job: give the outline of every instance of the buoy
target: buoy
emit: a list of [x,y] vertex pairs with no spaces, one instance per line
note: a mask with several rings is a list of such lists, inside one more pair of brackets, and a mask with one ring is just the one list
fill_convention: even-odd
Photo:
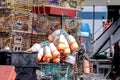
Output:
[[37,43],[35,43],[31,48],[26,51],[35,52],[39,52],[39,51],[41,47],[41,45]]
[[50,43],[49,47],[50,47],[52,55],[53,60],[54,59],[60,56],[60,53],[57,49],[53,43]]
[[75,64],[75,60],[76,61],[74,56],[70,55],[66,57],[65,62],[72,64]]
[[43,56],[44,50],[43,52],[43,48],[41,48],[38,53],[38,59],[37,57],[38,62],[38,64],[41,60]]
[[75,39],[72,35],[68,35],[68,39],[67,37],[68,41],[68,42],[72,51],[73,51],[79,48],[79,47]]
[[64,51],[65,47],[65,43],[64,42],[65,38],[64,35],[61,34],[59,37],[58,46],[57,44],[57,49],[60,51]]
[[50,48],[47,46],[45,46],[45,51],[44,49],[45,54],[43,58],[43,62],[50,62],[50,61],[52,58],[52,56]]
[[64,43],[65,41],[65,47],[63,55],[66,55],[71,53],[71,51],[67,40],[65,38]]
[[48,40],[49,42],[53,42],[53,40],[54,40],[56,36],[60,35],[60,29],[56,30],[51,34],[48,36]]
[[53,41],[54,45],[57,46],[58,45],[59,37],[57,36]]
[[53,32],[53,33],[55,36],[59,36],[60,34],[60,29],[58,29]]
[[54,63],[59,63],[60,62],[60,58],[56,58],[54,59],[53,60]]
[[10,47],[6,46],[5,46],[4,50],[10,50]]
[[48,36],[48,41],[51,42],[53,41],[55,37],[53,36],[55,35],[51,34]]
[[90,72],[90,66],[89,61],[85,59],[83,62],[83,72],[87,74],[91,73]]

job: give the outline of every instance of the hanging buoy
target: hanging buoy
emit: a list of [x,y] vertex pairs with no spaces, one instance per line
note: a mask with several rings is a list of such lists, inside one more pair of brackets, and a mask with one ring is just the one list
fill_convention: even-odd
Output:
[[58,36],[60,35],[60,29],[58,29],[54,31],[53,34],[53,35]]
[[63,55],[66,55],[71,53],[71,51],[67,40],[65,38],[64,43],[65,41],[65,47]]
[[79,48],[79,47],[75,39],[72,35],[69,35],[67,39],[68,39],[68,42],[72,51],[73,51]]
[[56,58],[54,59],[53,60],[54,63],[59,63],[60,62],[60,58]]
[[47,46],[45,46],[45,52],[44,50],[45,54],[43,58],[43,62],[50,62],[50,61],[52,58],[52,56],[50,48]]
[[64,35],[61,34],[59,37],[58,46],[57,44],[57,49],[60,51],[64,51],[65,47],[65,43],[64,42],[65,38]]
[[59,37],[57,36],[53,41],[54,45],[57,46],[58,45]]
[[53,40],[54,40],[56,36],[60,35],[60,29],[56,30],[51,34],[48,36],[48,40],[49,42],[53,42]]
[[54,40],[55,36],[52,34],[51,33],[48,37],[48,41],[51,42]]
[[83,62],[83,72],[87,74],[91,73],[90,72],[90,66],[89,61],[85,59]]
[[66,57],[65,62],[72,64],[75,64],[75,60],[76,61],[74,56],[70,55]]
[[43,51],[44,53],[43,48],[41,48],[38,53],[38,58],[37,56],[38,64],[40,62],[43,56]]
[[53,43],[50,43],[49,47],[50,47],[53,59],[54,59],[60,56],[60,53],[57,49]]
[[26,51],[35,52],[39,52],[39,51],[41,47],[41,45],[37,43],[35,43],[31,48]]

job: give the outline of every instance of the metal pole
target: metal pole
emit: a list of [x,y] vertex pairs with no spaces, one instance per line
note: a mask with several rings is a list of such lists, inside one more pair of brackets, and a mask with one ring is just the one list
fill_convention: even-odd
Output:
[[94,23],[95,17],[95,5],[93,5],[93,32],[92,30],[93,34],[93,41],[94,39],[94,29],[95,21]]
[[[95,21],[94,23],[95,17],[95,5],[93,5],[93,26],[92,31],[93,35],[92,33],[93,42],[94,40],[94,29]],[[92,53],[94,53],[94,44],[92,47]]]
[[113,57],[113,47],[112,49],[114,39],[113,38],[113,33],[110,37],[110,53],[109,57]]

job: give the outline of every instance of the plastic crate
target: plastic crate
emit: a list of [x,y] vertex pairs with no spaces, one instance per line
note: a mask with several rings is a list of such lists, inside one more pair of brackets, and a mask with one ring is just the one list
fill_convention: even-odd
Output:
[[0,80],[15,80],[16,76],[16,72],[14,71],[15,67],[14,66],[10,66],[0,65]]

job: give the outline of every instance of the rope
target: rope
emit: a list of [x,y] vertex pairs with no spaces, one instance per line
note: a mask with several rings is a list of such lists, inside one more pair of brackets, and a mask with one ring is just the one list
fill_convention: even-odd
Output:
[[44,15],[46,15],[45,6],[43,4],[43,11]]

